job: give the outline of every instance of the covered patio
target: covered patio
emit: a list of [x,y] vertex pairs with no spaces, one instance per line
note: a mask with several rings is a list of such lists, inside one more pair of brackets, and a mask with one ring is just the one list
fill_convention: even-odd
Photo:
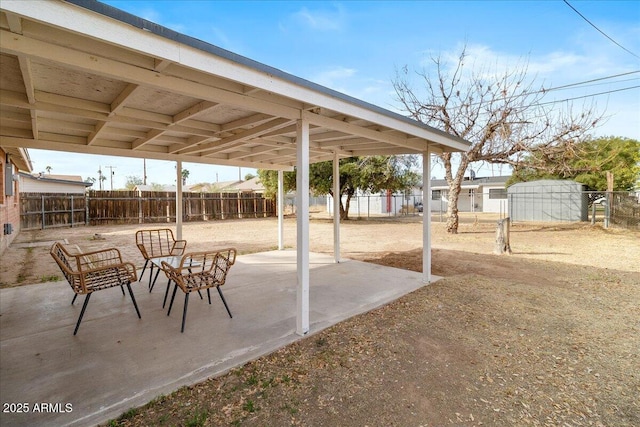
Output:
[[[118,288],[97,293],[88,309],[77,336],[73,337],[72,332],[81,304],[70,305],[73,294],[67,284],[61,281],[0,290],[1,331],[0,352],[3,403],[27,402],[31,408],[30,413],[2,413],[2,424],[17,426],[83,426],[106,422],[133,407],[143,405],[158,396],[223,373],[248,361],[272,352],[301,338],[296,332],[296,251],[273,251],[240,256],[231,270],[224,292],[234,317],[229,319],[221,301],[215,294],[211,305],[195,296],[190,304],[185,333],[180,333],[182,300],[178,294],[170,318],[162,307],[164,280],[151,293],[147,292],[147,273],[133,288],[143,319],[138,319],[128,296],[124,297]],[[310,257],[310,297],[313,302],[310,318],[311,331],[316,332],[355,315],[381,306],[423,286],[420,274],[351,260],[335,264],[331,256],[312,253]],[[55,412],[33,413],[34,403],[60,404]]]
[[[423,274],[380,268],[340,259],[340,218],[333,218],[334,256],[328,257],[309,252],[309,164],[333,160],[333,192],[339,193],[339,159],[355,156],[417,154],[423,157],[423,190],[430,195],[430,154],[466,150],[470,145],[465,141],[405,117],[179,33],[101,3],[82,0],[4,1],[0,6],[0,146],[7,153],[26,148],[176,161],[176,238],[182,237],[182,162],[189,162],[279,170],[279,222],[282,226],[283,171],[297,170],[297,225],[295,250],[240,257],[229,278],[227,296],[235,317],[230,320],[219,306],[193,302],[185,334],[179,334],[179,324],[167,318],[156,293],[136,292],[143,318],[140,322],[118,290],[98,293],[76,338],[67,330],[77,313],[66,305],[72,296],[66,283],[47,284],[47,293],[37,292],[43,285],[3,290],[1,310],[2,353],[1,364],[3,401],[73,403],[73,413],[52,414],[24,423],[90,424],[118,414],[157,395],[220,372],[350,316],[388,301],[431,281],[430,216],[423,220]],[[11,424],[22,423],[20,416],[3,414]],[[283,226],[279,227],[278,249],[283,250]],[[102,319],[110,326],[94,325]],[[140,373],[146,382],[135,380]]]

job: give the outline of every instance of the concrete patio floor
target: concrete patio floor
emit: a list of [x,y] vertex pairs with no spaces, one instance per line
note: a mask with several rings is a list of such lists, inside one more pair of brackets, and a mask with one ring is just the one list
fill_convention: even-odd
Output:
[[[194,295],[190,299],[185,332],[180,333],[184,294],[178,291],[170,318],[161,307],[167,280],[160,277],[152,293],[147,291],[148,273],[132,287],[143,319],[138,319],[128,293],[126,297],[116,288],[98,292],[92,297],[77,335],[71,335],[84,298],[80,295],[74,306],[70,305],[73,294],[67,283],[60,281],[0,290],[0,399],[3,405],[0,424],[15,426],[80,426],[95,425],[117,417],[129,408],[143,405],[159,395],[171,393],[183,385],[190,385],[218,375],[302,338],[296,334],[296,251],[274,251],[239,256],[223,290],[233,316],[229,318],[217,293],[213,292],[211,305]],[[422,274],[350,260],[335,264],[331,255],[312,253],[310,257],[310,335],[350,317],[383,305],[423,286]],[[48,412],[33,412],[44,404]],[[20,407],[29,413],[15,413]]]

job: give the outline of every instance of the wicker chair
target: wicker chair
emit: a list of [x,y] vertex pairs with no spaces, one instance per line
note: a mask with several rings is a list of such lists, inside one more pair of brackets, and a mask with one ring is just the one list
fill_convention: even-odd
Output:
[[225,284],[227,274],[231,266],[235,263],[236,253],[236,249],[232,248],[217,251],[188,253],[183,256],[178,267],[174,267],[165,262],[162,262],[163,269],[170,281],[175,283],[173,292],[167,315],[169,316],[175,297],[177,289],[180,288],[185,294],[185,299],[183,311],[181,332],[184,332],[185,322],[190,292],[198,291],[206,289],[208,297],[209,304],[211,304],[210,288],[215,287],[217,290],[228,313],[231,319],[233,317],[220,288]]
[[[176,240],[171,229],[163,229],[141,230],[136,233],[136,244],[145,259],[145,263],[141,274],[141,278],[144,273],[149,261],[156,258],[171,256],[179,256],[183,255],[187,244],[186,240]],[[152,282],[154,265],[152,262],[149,279],[149,286],[150,292],[155,279]],[[157,277],[159,269],[156,274]]]
[[61,243],[54,243],[49,252],[58,265],[75,294],[72,305],[78,294],[86,295],[83,306],[75,327],[73,335],[76,335],[90,298],[93,292],[118,286],[120,286],[124,295],[124,286],[127,287],[137,314],[141,318],[135,298],[130,285],[137,280],[135,266],[131,263],[123,262],[119,250],[115,248],[76,254],[71,254]]

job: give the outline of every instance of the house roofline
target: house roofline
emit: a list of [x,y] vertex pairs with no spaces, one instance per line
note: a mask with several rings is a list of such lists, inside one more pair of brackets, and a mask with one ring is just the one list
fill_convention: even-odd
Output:
[[78,185],[82,185],[86,187],[89,187],[93,185],[93,182],[85,181],[66,180],[62,179],[54,178],[48,178],[44,175],[38,176],[23,172],[18,172],[21,177],[32,179],[37,181],[55,183],[71,184]]

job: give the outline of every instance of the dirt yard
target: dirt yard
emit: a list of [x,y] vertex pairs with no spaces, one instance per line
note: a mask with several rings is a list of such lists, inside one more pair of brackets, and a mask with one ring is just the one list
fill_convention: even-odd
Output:
[[[470,215],[463,218],[458,235],[447,235],[437,217],[433,223],[433,273],[445,278],[381,308],[345,321],[222,376],[156,399],[144,407],[132,409],[108,425],[144,426],[151,425],[218,426],[222,425],[383,426],[515,426],[640,426],[640,233],[575,224],[513,224],[511,238],[512,255],[493,255],[496,217]],[[142,267],[142,259],[135,246],[135,230],[148,226],[79,227],[42,232],[23,232],[1,259],[0,286],[14,286],[62,279],[47,251],[53,239],[61,239],[84,250],[117,246],[125,258]],[[421,217],[411,216],[399,219],[355,220],[344,222],[341,229],[342,256],[412,270],[421,271]],[[185,224],[183,234],[192,250],[233,245],[242,253],[274,249],[277,243],[277,224],[273,218]],[[311,250],[319,252],[333,252],[332,221],[318,216],[310,222]],[[295,247],[295,219],[285,220],[285,245]]]

